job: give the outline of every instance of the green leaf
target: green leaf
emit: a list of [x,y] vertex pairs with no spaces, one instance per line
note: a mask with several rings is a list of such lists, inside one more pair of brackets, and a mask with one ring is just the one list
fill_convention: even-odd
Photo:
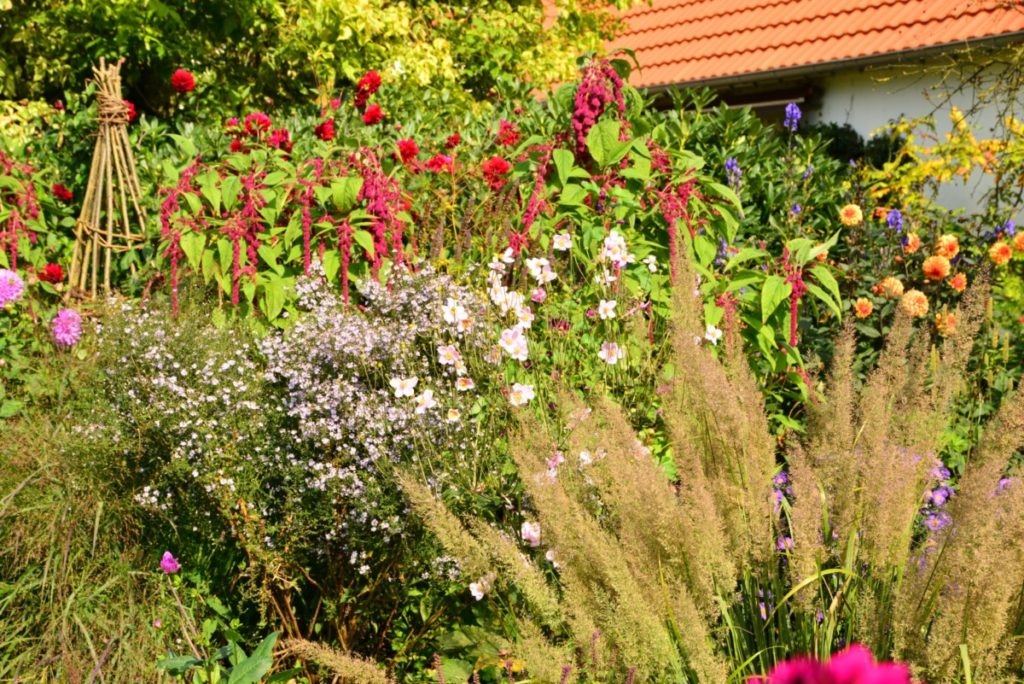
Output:
[[240,178],[230,175],[223,179],[221,187],[221,196],[224,206],[224,210],[229,212],[234,210],[236,204],[240,193],[242,189],[242,184]]
[[839,306],[830,295],[818,286],[812,283],[805,283],[808,291],[821,301],[825,303],[836,316],[841,320],[842,318],[842,314]]
[[575,162],[574,155],[570,151],[563,149],[555,149],[552,154],[553,159],[559,179],[560,184],[563,188],[568,181]]
[[362,230],[357,230],[353,232],[353,238],[356,243],[370,254],[375,254],[374,242],[372,236],[368,231]]
[[332,199],[335,206],[340,213],[348,213],[355,207],[358,200],[358,196],[363,184],[363,178],[356,176],[349,176],[331,182]]
[[284,268],[277,262],[282,248],[280,243],[273,245],[261,244],[257,249],[258,254],[267,264],[272,269],[279,275],[283,274]]
[[740,264],[753,259],[763,258],[768,255],[765,251],[750,247],[745,247],[728,260],[724,270],[728,271]]
[[559,204],[566,206],[583,206],[584,199],[587,195],[587,191],[579,185],[575,184],[570,184],[563,187],[558,200]]
[[697,235],[694,240],[694,249],[697,256],[697,260],[700,265],[706,266],[712,263],[717,254],[717,244],[706,235]]
[[284,307],[286,296],[287,281],[276,275],[271,275],[268,280],[263,286],[264,292],[264,296],[260,303],[260,307],[263,312],[269,321],[275,320],[280,314]]
[[15,416],[24,406],[24,402],[22,401],[10,399],[5,399],[0,404],[0,418],[9,418]]
[[810,270],[817,282],[824,286],[832,296],[837,304],[841,304],[841,297],[838,283],[830,271],[826,266],[820,264],[812,267]]
[[766,278],[761,291],[762,315],[762,323],[765,323],[782,301],[786,299],[790,294],[792,289],[791,284],[786,282],[780,275],[769,275]]
[[181,656],[173,656],[159,660],[156,665],[157,668],[167,670],[171,675],[179,676],[191,669],[203,665],[204,661],[198,659],[190,655],[183,655]]
[[460,682],[465,682],[472,676],[473,672],[472,664],[467,661],[447,658],[442,658],[442,664],[441,671],[445,681]]
[[258,684],[263,675],[267,673],[273,665],[273,648],[279,633],[275,632],[266,637],[256,648],[251,655],[233,668],[227,684]]
[[189,264],[195,272],[199,272],[206,241],[205,235],[193,231],[189,231],[182,234],[180,238],[180,245],[187,258]]
[[741,201],[732,188],[722,184],[706,180],[703,180],[701,186],[711,189],[718,196],[726,200],[735,207],[738,211],[742,211],[742,205]]
[[619,136],[621,128],[619,121],[608,119],[599,122],[591,128],[586,137],[586,144],[588,151],[598,166],[604,168],[620,161],[629,150],[633,142],[629,140],[620,141]]

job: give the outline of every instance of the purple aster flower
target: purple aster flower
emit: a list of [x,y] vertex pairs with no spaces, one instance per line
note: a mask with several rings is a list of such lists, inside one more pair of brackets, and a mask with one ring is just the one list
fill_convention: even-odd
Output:
[[796,103],[789,103],[785,109],[785,118],[783,124],[784,128],[785,128],[792,132],[796,131],[802,115],[800,108]]
[[179,561],[172,555],[170,551],[165,551],[160,562],[160,569],[166,574],[173,574],[178,573],[181,567]]
[[774,506],[774,510],[777,514],[780,510],[781,504],[784,498],[783,492],[777,489],[773,489],[772,496]]
[[780,471],[773,479],[773,483],[779,487],[786,485],[788,482],[788,476],[786,472]]
[[777,541],[777,550],[784,552],[790,551],[793,549],[794,543],[792,538],[787,536],[782,536]]
[[902,231],[903,225],[903,217],[901,212],[897,209],[894,209],[887,213],[886,222],[889,228],[896,231],[898,233]]
[[951,521],[951,516],[945,512],[939,512],[928,515],[925,521],[925,524],[928,529],[934,532],[942,529],[949,525]]
[[1013,219],[1009,219],[1002,227],[1002,231],[1006,237],[1014,237],[1016,232],[1015,226],[1015,222]]
[[798,203],[794,203],[791,210],[792,214],[797,215],[798,215],[802,212],[802,208],[800,204]]
[[81,338],[81,317],[79,313],[70,309],[61,309],[52,321],[51,325],[54,338],[57,345],[63,347],[70,347],[76,344]]
[[25,284],[19,275],[13,271],[6,269],[0,269],[0,308],[4,307],[10,302],[19,300],[24,292]]
[[763,601],[759,603],[759,610],[761,618],[764,622],[768,619],[766,605]]

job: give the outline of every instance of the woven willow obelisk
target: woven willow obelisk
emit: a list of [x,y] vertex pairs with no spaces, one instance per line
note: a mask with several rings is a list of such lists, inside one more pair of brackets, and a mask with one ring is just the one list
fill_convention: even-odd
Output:
[[120,62],[109,67],[101,57],[99,67],[93,67],[94,80],[97,85],[98,133],[87,186],[80,215],[75,226],[75,243],[71,267],[68,296],[74,292],[82,296],[96,297],[101,279],[104,292],[111,291],[111,268],[113,253],[131,250],[145,236],[145,216],[140,204],[141,191],[127,130],[129,111],[122,98],[120,76]]

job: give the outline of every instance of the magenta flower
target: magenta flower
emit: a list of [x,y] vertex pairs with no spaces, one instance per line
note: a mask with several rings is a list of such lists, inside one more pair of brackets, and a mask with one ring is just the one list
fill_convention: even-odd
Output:
[[777,664],[766,677],[751,677],[746,684],[911,684],[909,669],[906,665],[897,663],[876,663],[870,651],[862,645],[855,644],[835,655],[828,663],[823,663],[805,656],[796,658]]
[[170,551],[165,551],[160,562],[160,569],[166,574],[176,574],[180,569],[180,564],[176,558],[172,555]]
[[73,346],[80,340],[82,332],[81,327],[81,317],[79,313],[70,309],[61,309],[52,321],[51,326],[54,339],[57,345],[63,347],[69,347]]

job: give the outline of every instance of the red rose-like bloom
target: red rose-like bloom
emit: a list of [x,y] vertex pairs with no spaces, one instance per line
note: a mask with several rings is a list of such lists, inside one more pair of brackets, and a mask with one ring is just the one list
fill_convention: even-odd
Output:
[[195,78],[190,72],[182,68],[178,68],[172,75],[170,81],[171,85],[178,93],[183,94],[193,91],[195,87]]
[[292,150],[293,144],[291,140],[289,131],[285,128],[279,128],[272,132],[268,140],[268,144],[272,147],[284,150],[284,151],[289,152]]
[[426,162],[426,168],[432,172],[437,173],[445,172],[452,173],[454,169],[454,158],[448,155],[438,154]]
[[236,153],[244,151],[245,147],[241,140],[236,138],[231,141],[230,146],[230,152]]
[[369,125],[374,125],[381,122],[385,115],[378,104],[370,104],[367,108],[362,117],[364,124]]
[[520,139],[520,132],[515,124],[503,119],[500,121],[498,134],[496,139],[498,144],[502,146],[512,147],[518,144]]
[[129,123],[135,120],[137,115],[136,109],[133,103],[127,100],[121,100],[127,110],[128,118]]
[[37,276],[39,280],[55,284],[63,282],[65,275],[64,271],[60,265],[55,263],[48,263],[45,267],[37,272]]
[[262,112],[253,112],[246,116],[244,123],[245,134],[255,137],[261,132],[265,132],[270,129],[272,122],[269,116]]
[[401,161],[404,163],[408,163],[416,158],[420,151],[418,145],[412,138],[408,139],[398,140],[397,145]]
[[461,138],[458,131],[447,138],[445,144],[445,149],[452,149],[459,145],[461,141]]
[[358,81],[357,88],[360,92],[364,92],[368,95],[372,95],[378,91],[381,85],[382,81],[380,74],[374,70],[370,70]]
[[334,139],[336,134],[335,127],[335,123],[333,118],[328,118],[315,127],[315,133],[318,138],[325,141],[330,141]]
[[483,162],[482,171],[485,179],[491,189],[496,191],[501,189],[504,185],[506,180],[504,177],[511,169],[510,163],[502,157],[495,156]]
[[63,202],[71,201],[74,197],[72,192],[61,183],[51,185],[51,189],[55,198]]

